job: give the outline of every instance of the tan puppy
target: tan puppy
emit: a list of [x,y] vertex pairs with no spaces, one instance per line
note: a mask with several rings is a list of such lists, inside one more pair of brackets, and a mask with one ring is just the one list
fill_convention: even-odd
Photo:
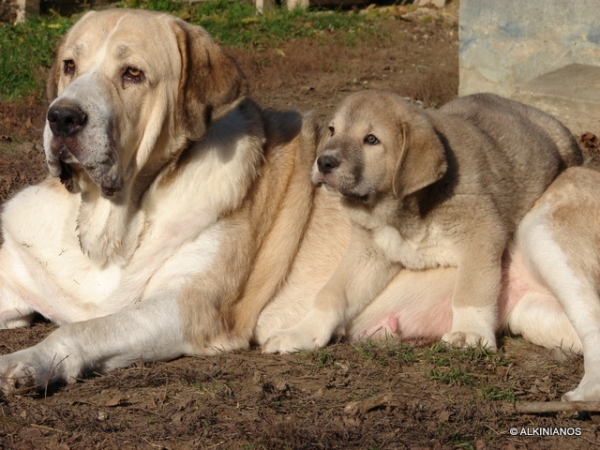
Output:
[[437,111],[421,111],[393,93],[369,91],[351,95],[341,104],[329,126],[330,135],[313,166],[312,181],[342,195],[342,203],[350,214],[352,233],[350,246],[333,276],[317,296],[314,306],[297,326],[273,335],[267,345],[267,350],[285,352],[325,345],[337,329],[343,328],[371,301],[380,293],[401,268],[420,270],[438,267],[458,267],[452,302],[452,327],[441,339],[457,347],[481,345],[496,350],[497,306],[501,281],[501,259],[521,219],[557,175],[565,168],[583,162],[580,150],[568,130],[556,120],[534,108],[492,95],[483,94],[456,99]]

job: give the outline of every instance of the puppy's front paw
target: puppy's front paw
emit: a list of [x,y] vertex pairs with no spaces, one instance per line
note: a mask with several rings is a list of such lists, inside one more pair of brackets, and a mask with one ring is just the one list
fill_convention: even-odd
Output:
[[445,342],[454,347],[463,348],[471,348],[480,346],[490,351],[496,351],[497,349],[495,334],[486,335],[475,332],[468,332],[456,331],[445,333],[442,337],[442,341]]
[[310,323],[303,321],[294,327],[283,330],[276,330],[272,333],[263,346],[263,353],[278,353],[283,354],[288,353],[292,353],[304,350],[314,350],[325,346],[331,338],[332,333],[325,327],[321,326],[317,323]]

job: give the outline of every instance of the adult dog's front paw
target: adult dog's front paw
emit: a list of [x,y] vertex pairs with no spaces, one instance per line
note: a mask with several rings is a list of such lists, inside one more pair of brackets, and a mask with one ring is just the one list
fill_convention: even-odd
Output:
[[0,356],[0,390],[5,394],[9,394],[30,388],[40,390],[45,388],[49,384],[64,378],[64,371],[62,361],[56,361],[55,359],[37,351],[35,347],[33,347],[7,355]]
[[481,347],[494,352],[497,350],[496,339],[494,334],[486,334],[475,332],[468,332],[456,331],[445,333],[442,337],[442,341],[454,347],[463,348]]
[[0,390],[7,395],[23,389],[35,387],[38,385],[38,381],[42,379],[44,370],[40,366],[35,359],[30,356],[27,350],[23,350],[12,354],[0,356]]

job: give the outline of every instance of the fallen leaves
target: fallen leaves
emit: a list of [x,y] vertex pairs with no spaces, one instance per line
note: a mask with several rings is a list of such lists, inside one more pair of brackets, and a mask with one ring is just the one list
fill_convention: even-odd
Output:
[[583,148],[589,151],[594,152],[600,152],[600,139],[594,134],[590,132],[587,132],[580,136],[579,142]]

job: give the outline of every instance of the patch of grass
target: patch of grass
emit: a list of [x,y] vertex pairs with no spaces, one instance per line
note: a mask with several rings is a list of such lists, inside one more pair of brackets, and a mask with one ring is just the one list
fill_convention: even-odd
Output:
[[261,16],[257,15],[253,4],[241,2],[229,2],[225,0],[214,0],[194,5],[181,15],[196,24],[205,27],[217,41],[226,46],[238,47],[271,48],[289,39],[305,37],[320,38],[323,34],[338,31],[342,32],[339,41],[351,45],[355,38],[352,34],[364,29],[368,21],[365,17],[356,14],[344,12],[330,12],[326,13],[296,9],[289,12],[285,7],[276,7],[273,11]]
[[150,9],[150,10],[174,13],[178,12],[182,10],[182,3],[174,0],[127,0],[122,3],[123,7],[131,8]]
[[318,37],[323,34],[338,31],[348,34],[340,40],[349,44],[356,41],[354,34],[368,28],[375,34],[377,29],[366,26],[375,19],[373,17],[344,11],[321,11],[297,9],[290,11],[284,6],[278,6],[265,15],[257,15],[253,2],[221,0],[213,0],[188,4],[172,0],[125,0],[121,5],[131,8],[140,8],[168,12],[207,29],[215,39],[223,45],[237,47],[271,47],[292,38],[305,37]]
[[47,69],[52,65],[55,48],[59,39],[72,24],[72,19],[56,16],[48,16],[46,17],[33,19],[23,24],[13,25],[0,25],[0,100],[7,100],[19,98],[34,93],[42,94]]
[[513,402],[517,400],[514,394],[512,389],[502,389],[496,386],[484,386],[479,389],[485,401],[502,401]]
[[[333,11],[323,12],[297,9],[289,12],[285,7],[278,7],[270,13],[260,16],[256,14],[253,3],[214,0],[189,4],[172,0],[125,0],[120,6],[168,12],[207,29],[216,40],[223,45],[233,47],[274,48],[289,39],[307,37],[318,39],[326,34],[335,32],[337,43],[346,43],[351,46],[365,32],[376,33],[376,28],[369,25],[374,19],[351,12]],[[39,17],[19,25],[0,25],[0,101],[21,98],[29,94],[42,95],[47,70],[51,65],[58,40],[75,21],[76,17],[62,17],[56,14]]]
[[335,360],[334,356],[325,349],[321,349],[313,353],[315,359],[318,364],[321,368],[330,367],[334,364]]
[[393,361],[401,361],[407,363],[416,362],[418,358],[414,345],[402,342],[393,341],[387,342],[381,342],[368,339],[364,342],[353,346],[354,349],[365,358],[376,362],[382,366],[387,366]]
[[419,357],[415,351],[415,345],[403,342],[395,342],[388,345],[388,354],[390,357],[397,358],[406,363],[410,363],[418,361]]
[[450,362],[449,366],[438,366],[431,368],[428,378],[451,385],[461,385],[468,386],[473,385],[476,378],[476,375],[466,370],[459,364]]
[[439,342],[423,350],[423,359],[433,365],[433,367],[426,376],[431,379],[451,385],[457,385],[472,386],[475,382],[477,375],[464,368],[464,364],[474,360],[487,359],[492,353],[482,348],[476,348],[458,349],[451,347],[444,343]]

